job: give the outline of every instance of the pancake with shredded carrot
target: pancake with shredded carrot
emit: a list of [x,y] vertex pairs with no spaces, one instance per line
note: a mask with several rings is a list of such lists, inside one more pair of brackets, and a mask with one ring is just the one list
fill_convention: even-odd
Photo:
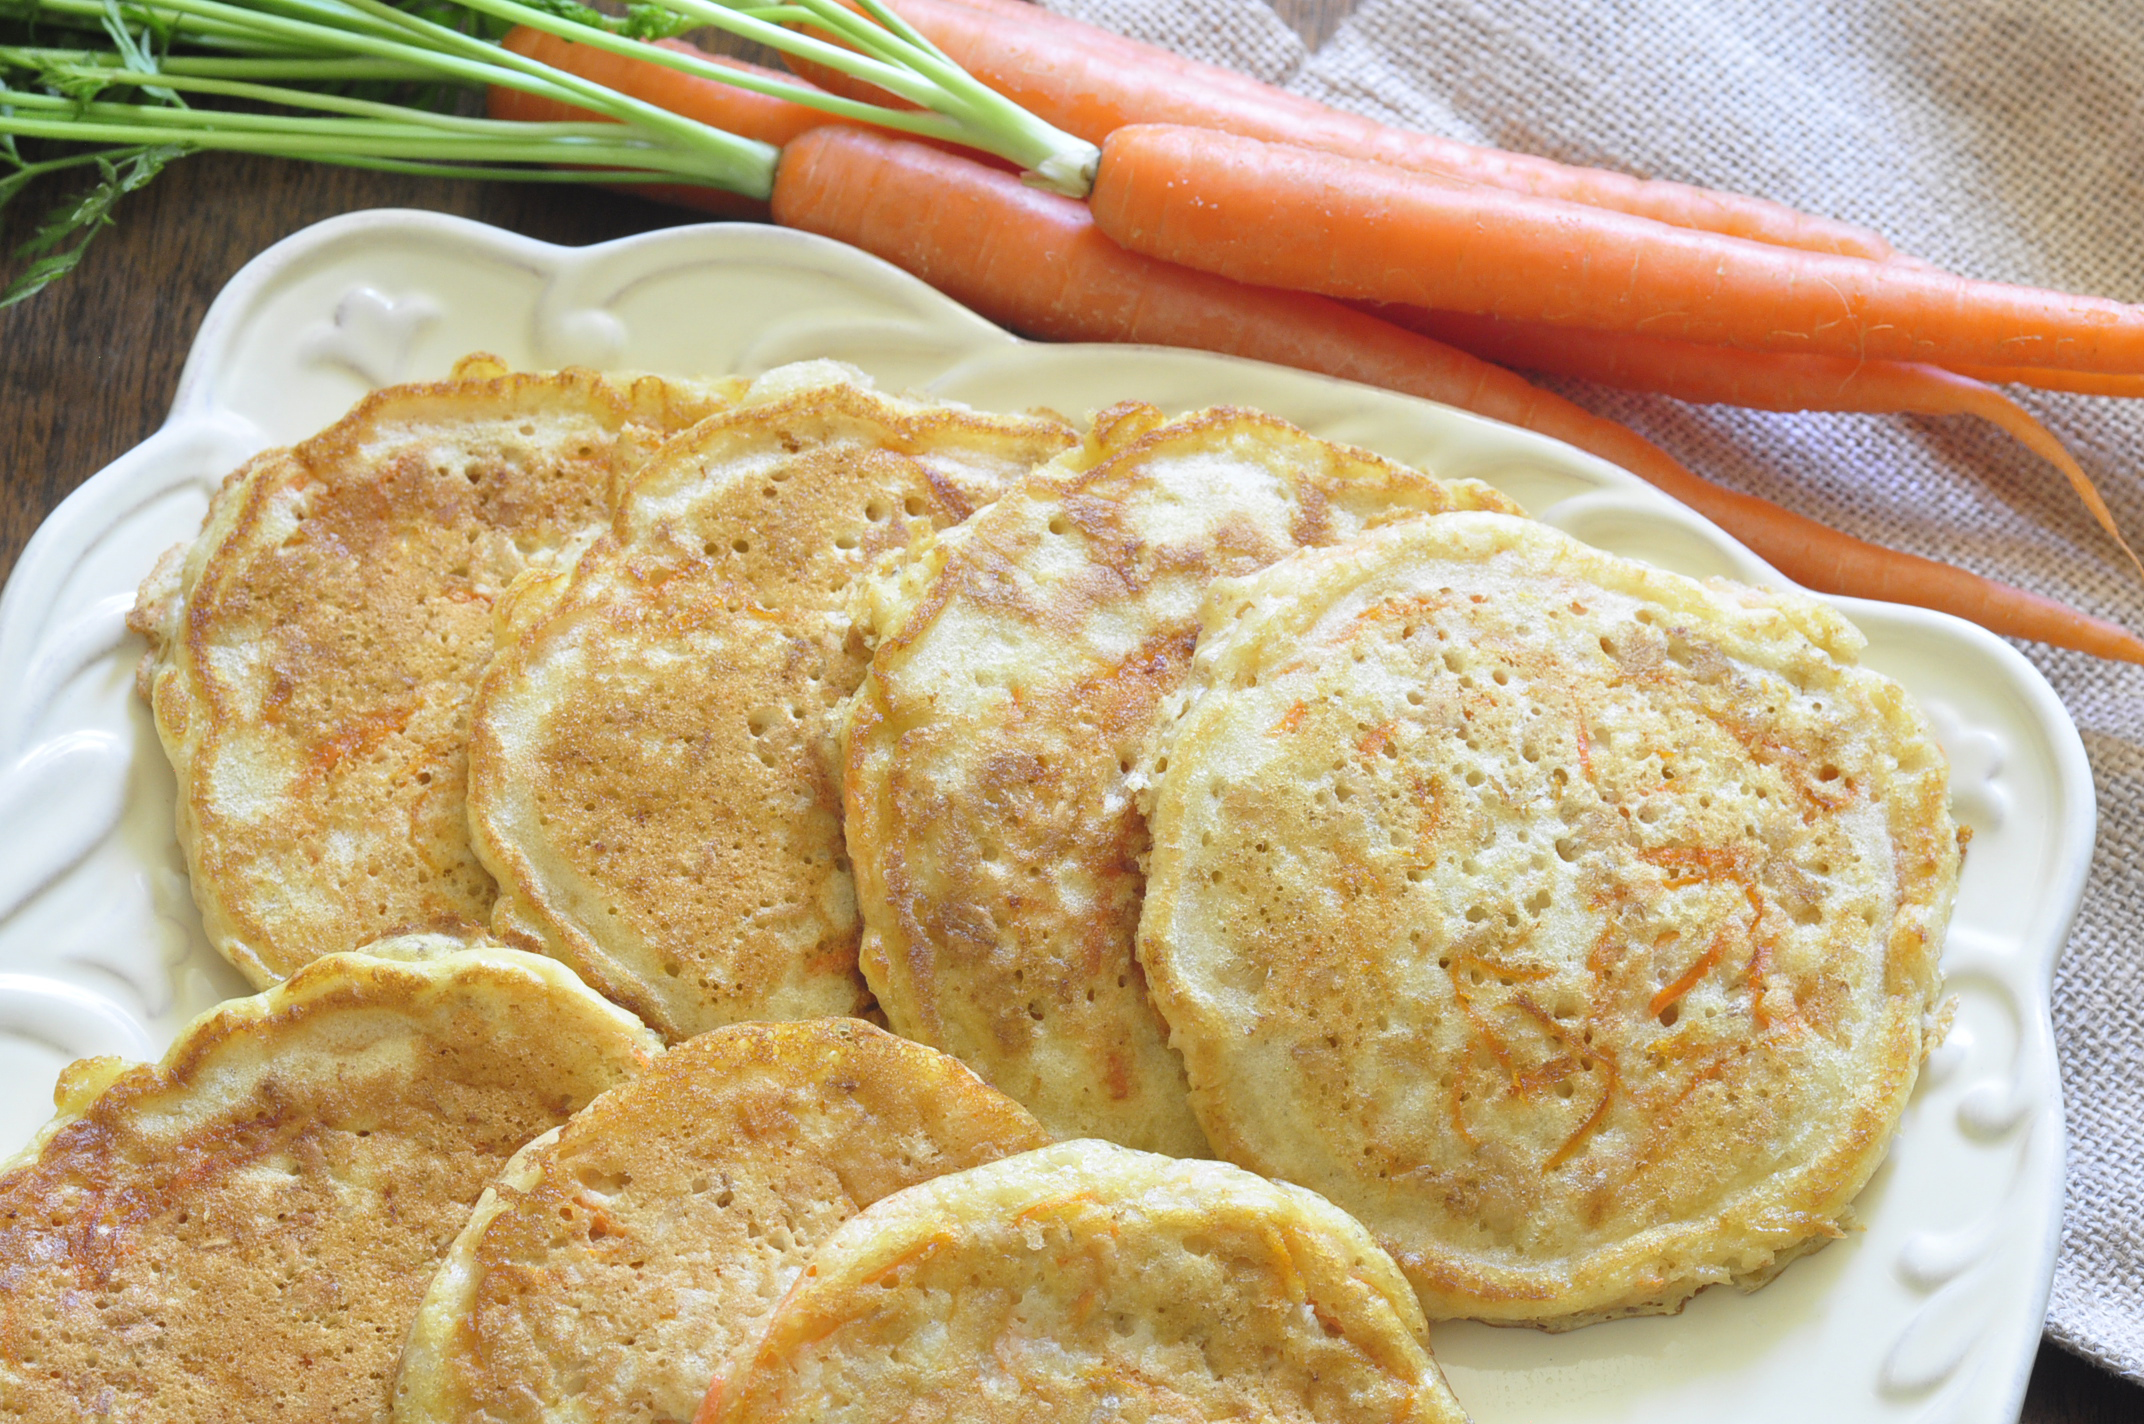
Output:
[[293,447],[262,453],[223,483],[197,540],[166,555],[145,583],[130,623],[151,642],[140,680],[178,779],[178,832],[210,942],[259,988],[277,981],[317,956],[404,930],[471,931],[489,923],[494,885],[469,847],[464,800],[468,703],[492,652],[492,602],[518,573],[584,541],[607,519],[616,482],[671,432],[730,402],[742,383],[615,380],[583,372],[512,374],[491,358],[471,357],[447,380],[378,391],[329,429]]
[[1132,775],[1164,700],[1181,685],[1196,633],[1199,601],[1212,578],[1251,572],[1301,547],[1342,541],[1386,518],[1464,508],[1514,508],[1486,485],[1444,482],[1251,411],[1219,408],[1171,421],[1149,405],[1104,411],[1088,439],[936,548],[908,581],[883,585],[865,620],[886,631],[850,717],[847,818],[864,922],[863,970],[895,1030],[956,1054],[1062,1136],[1094,1136],[1180,1156],[1205,1154],[1182,1074],[1132,956],[1146,839]]
[[1856,665],[1861,636],[1814,600],[1677,577],[1599,552],[1539,524],[1480,514],[1402,522],[1212,590],[1188,709],[1157,743],[1152,857],[1138,952],[1188,1068],[1199,1119],[1223,1157],[1320,1191],[1367,1224],[1419,1290],[1428,1314],[1565,1328],[1623,1314],[1671,1312],[1708,1283],[1762,1284],[1794,1256],[1832,1239],[1887,1147],[1928,1046],[1939,953],[1960,859],[1943,754],[1898,686]]
[[398,1353],[430,1276],[488,1182],[517,1149],[603,1092],[632,1078],[660,1048],[652,1034],[547,958],[422,935],[315,960],[274,990],[224,1004],[185,1028],[159,1064],[85,1059],[61,1076],[58,1116],[0,1177],[0,1416],[40,1424],[93,1418],[158,1421],[303,1419],[367,1424],[384,1416]]
[[731,1022],[857,1013],[869,1003],[855,963],[859,926],[841,826],[836,716],[862,678],[867,652],[846,614],[855,581],[965,518],[1074,439],[1056,418],[999,416],[887,397],[859,383],[854,372],[822,361],[768,373],[736,408],[674,441],[631,483],[613,533],[592,546],[568,575],[538,575],[516,589],[503,615],[502,651],[482,685],[472,722],[470,817],[477,853],[501,886],[493,930],[509,942],[557,956],[674,1040]]
[[1464,1417],[1425,1348],[1425,1323],[1404,1279],[1359,1225],[1313,1194],[1214,1162],[1172,1160],[1092,1140],[1063,1143],[935,1180],[885,1198],[834,1232],[775,1313],[749,1363],[710,1395],[703,1418],[721,1424],[800,1420],[839,1424],[926,1419],[961,1424],[997,1421],[1242,1420],[1463,1424]]
[[853,1019],[721,1028],[671,1048],[642,1076],[607,1093],[518,1154],[489,1189],[431,1284],[403,1357],[393,1418],[398,1422],[688,1420],[734,1355],[755,1345],[773,1309],[822,1241],[863,1208],[907,1186],[1047,1144],[1048,1138],[1028,1114],[951,1058]]

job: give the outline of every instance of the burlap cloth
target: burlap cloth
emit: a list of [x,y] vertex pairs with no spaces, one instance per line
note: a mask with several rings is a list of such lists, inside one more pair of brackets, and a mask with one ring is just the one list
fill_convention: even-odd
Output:
[[[1259,0],[1045,0],[1053,7],[1373,117],[1514,150],[1749,193],[1878,228],[1902,248],[1964,274],[2144,302],[2144,4],[2137,0],[1937,0],[1933,4],[1728,0],[1367,0],[1314,50]],[[1942,558],[2144,630],[2144,586],[2051,469],[1990,428],[1969,420],[1728,412],[1556,382],[1562,393],[1637,428],[1702,472],[1884,544]],[[2100,833],[2084,908],[2056,979],[2054,1014],[2070,1133],[2064,1239],[2046,1328],[2061,1345],[2144,1382],[2144,803],[2144,670],[2024,644],[2082,729],[2100,795]],[[2094,474],[2125,531],[2144,540],[2144,402],[2021,396]]]

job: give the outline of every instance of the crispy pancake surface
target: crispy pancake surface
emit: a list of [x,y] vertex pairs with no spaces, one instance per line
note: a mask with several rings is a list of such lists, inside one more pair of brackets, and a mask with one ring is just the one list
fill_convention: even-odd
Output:
[[678,438],[632,482],[613,534],[594,544],[567,576],[537,577],[515,592],[506,644],[482,687],[473,721],[470,815],[477,851],[502,888],[493,927],[507,941],[559,957],[674,1040],[729,1022],[855,1013],[869,1003],[855,961],[859,924],[841,829],[837,713],[863,677],[867,651],[845,615],[855,580],[961,520],[1074,439],[1056,419],[996,416],[890,398],[848,381],[811,385],[783,370],[757,384],[740,407]]
[[393,1416],[398,1422],[643,1421],[687,1421],[734,1355],[755,1345],[773,1308],[820,1243],[860,1210],[904,1187],[1048,1143],[1034,1119],[951,1058],[852,1019],[721,1028],[672,1048],[643,1076],[598,1098],[563,1127],[524,1148],[488,1191],[433,1282],[405,1353]]
[[555,962],[497,947],[460,951],[460,942],[423,936],[376,946],[401,960],[349,953],[321,958],[272,991],[226,1004],[192,1023],[155,1066],[86,1059],[61,1078],[59,1118],[0,1175],[0,1414],[12,1420],[70,1421],[92,1417],[191,1424],[279,1419],[368,1421],[385,1417],[396,1358],[429,1276],[493,1174],[526,1141],[641,1069],[660,1045],[636,1020],[594,995]]
[[1177,1161],[1092,1140],[1062,1143],[890,1195],[836,1231],[777,1311],[749,1367],[708,1400],[715,1421],[1039,1421],[1141,1420],[1412,1421],[1458,1424],[1465,1419],[1423,1345],[1424,1320],[1402,1277],[1359,1225],[1311,1193],[1213,1162]]
[[611,380],[586,373],[512,374],[488,358],[471,358],[450,380],[378,391],[328,430],[294,447],[264,452],[229,478],[214,499],[201,537],[157,565],[129,622],[152,643],[141,677],[179,781],[178,830],[210,941],[259,988],[283,978],[312,958],[403,930],[475,930],[488,924],[495,887],[469,847],[464,799],[468,702],[492,652],[492,602],[518,573],[592,533],[608,515],[615,482],[671,431],[728,402],[742,384]]
[[863,970],[895,1030],[957,1054],[1062,1136],[1091,1135],[1174,1155],[1204,1155],[1206,1146],[1186,1100],[1184,1077],[1132,959],[1146,837],[1131,778],[1165,697],[1180,686],[1192,654],[1200,599],[1212,578],[1252,572],[1301,547],[1331,543],[1398,514],[1514,506],[1483,485],[1441,482],[1366,453],[1324,442],[1259,412],[1216,408],[1170,422],[1150,406],[1105,411],[1086,441],[934,550],[936,576],[892,592],[875,618],[887,631],[851,713],[847,779],[848,839],[864,921]]
[[1620,1314],[1671,1311],[1710,1282],[1761,1283],[1795,1254],[1823,1244],[1882,1157],[1917,1075],[1959,857],[1943,755],[1899,687],[1855,665],[1860,635],[1816,602],[1672,576],[1592,550],[1544,526],[1489,514],[1404,522],[1213,589],[1189,708],[1157,744],[1152,862],[1138,951],[1188,1067],[1200,1120],[1223,1157],[1318,1190],[1365,1222],[1409,1274],[1431,1318],[1468,1317],[1562,1328]]

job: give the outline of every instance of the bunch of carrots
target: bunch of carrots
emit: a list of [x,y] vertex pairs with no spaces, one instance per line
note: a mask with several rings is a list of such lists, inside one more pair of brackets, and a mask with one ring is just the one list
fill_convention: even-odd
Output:
[[[1575,376],[1680,398],[1774,409],[1973,415],[1994,423],[2058,468],[2144,577],[2092,482],[2054,436],[1990,381],[2115,396],[2144,395],[2144,307],[1969,280],[1897,252],[1879,234],[1759,200],[1565,165],[1393,129],[1009,0],[630,0],[623,18],[557,0],[0,0],[0,18],[108,37],[112,51],[0,45],[1,202],[42,173],[97,163],[105,183],[56,217],[37,283],[66,268],[81,250],[51,250],[67,232],[93,233],[110,205],[178,154],[216,148],[460,176],[622,183],[728,216],[758,216],[850,243],[904,268],[1000,324],[1048,340],[1152,342],[1245,356],[1426,397],[1564,440],[1636,473],[1718,523],[1795,581],[1819,591],[1939,608],[2004,633],[2144,664],[2144,642],[2117,626],[1952,566],[1868,544],[1760,499],[1710,484],[1638,434],[1527,383],[1507,366]],[[705,24],[782,49],[795,76],[713,57],[673,37]],[[484,88],[490,117],[374,97],[383,85],[426,94]],[[16,136],[85,146],[33,162],[15,150]]]
[[[1772,409],[1975,415],[1994,423],[2061,470],[2109,534],[2135,560],[2093,484],[2056,438],[1987,380],[2114,395],[2144,395],[2144,311],[2111,302],[1969,281],[1895,252],[1880,235],[1764,201],[1548,162],[1387,127],[1054,15],[1022,0],[890,0],[892,8],[965,70],[1047,122],[1101,148],[1086,202],[1026,187],[1008,167],[526,28],[507,36],[508,48],[662,107],[782,147],[769,210],[774,222],[846,241],[904,268],[1000,324],[1048,340],[1146,342],[1222,352],[1328,374],[1440,401],[1561,439],[1635,472],[1722,526],[1796,581],[1819,591],[1934,607],[2008,634],[2144,663],[2144,643],[2122,628],[1952,566],[1876,546],[1698,476],[1640,435],[1512,375],[1510,365],[1704,402]],[[492,91],[495,117],[569,118],[567,106],[504,89]],[[819,85],[851,98],[887,99],[836,70],[791,61]],[[660,188],[658,194],[731,215],[753,211],[706,189]],[[1614,269],[1614,282],[1587,282],[1593,269]]]

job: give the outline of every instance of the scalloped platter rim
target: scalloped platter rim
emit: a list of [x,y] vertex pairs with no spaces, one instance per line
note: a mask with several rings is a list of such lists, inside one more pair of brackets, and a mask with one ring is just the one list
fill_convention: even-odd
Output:
[[[517,365],[747,373],[822,354],[855,362],[882,383],[1003,409],[1045,405],[1076,415],[1126,397],[1174,409],[1221,402],[1262,406],[1311,429],[1447,475],[1486,478],[1577,538],[1683,572],[1778,584],[1785,580],[1714,526],[1615,467],[1546,439],[1419,400],[1232,358],[1156,348],[1029,344],[1010,336],[898,270],[839,243],[746,224],[679,227],[583,249],[559,248],[442,214],[386,210],[334,218],[287,238],[237,273],[204,320],[165,427],[70,495],[32,538],[0,599],[0,1157],[44,1122],[57,1068],[78,1055],[156,1056],[186,1019],[246,987],[205,944],[173,835],[173,780],[131,680],[142,647],[123,627],[135,587],[161,549],[194,535],[214,483],[253,451],[315,431],[375,386],[441,374],[466,351],[491,350]],[[2059,1237],[2064,1141],[2048,1003],[2053,971],[2083,890],[2097,813],[2079,734],[2044,679],[2007,643],[1958,620],[1908,607],[1839,600],[1870,640],[1864,660],[1916,694],[1952,759],[1957,817],[1975,831],[1943,966],[1959,1006],[1954,1032],[1929,1062],[1890,1157],[1857,1206],[1863,1227],[1753,1295],[1707,1291],[1679,1317],[1620,1321],[1562,1335],[1451,1324],[1435,1331],[1436,1353],[1478,1424],[1508,1421],[1931,1421],[2008,1424],[2018,1417],[2041,1330]]]

